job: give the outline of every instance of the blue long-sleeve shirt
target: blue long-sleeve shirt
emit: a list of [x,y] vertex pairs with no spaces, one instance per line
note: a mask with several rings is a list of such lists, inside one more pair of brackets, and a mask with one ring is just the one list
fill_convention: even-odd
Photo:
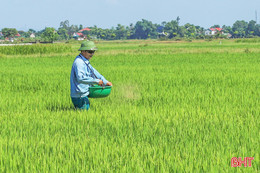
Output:
[[[99,83],[99,79],[102,80],[105,85],[106,85],[108,81],[94,68],[91,65],[88,59],[86,59],[83,55],[79,54],[74,61],[72,67],[70,79],[71,91],[70,95],[75,98],[84,97],[89,95],[89,87],[94,84],[98,84]],[[94,75],[93,73],[94,71]]]

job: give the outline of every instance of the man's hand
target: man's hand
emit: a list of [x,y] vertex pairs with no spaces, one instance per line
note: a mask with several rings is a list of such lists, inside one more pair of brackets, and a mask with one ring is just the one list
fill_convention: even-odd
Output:
[[112,86],[112,83],[111,82],[107,82],[106,86],[107,85],[108,86]]
[[103,85],[103,81],[101,80],[100,79],[98,85],[102,86]]

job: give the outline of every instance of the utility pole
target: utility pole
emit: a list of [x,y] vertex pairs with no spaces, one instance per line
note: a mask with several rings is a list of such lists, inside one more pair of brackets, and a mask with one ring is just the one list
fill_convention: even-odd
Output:
[[258,23],[257,18],[257,9],[255,12],[255,17],[256,25]]

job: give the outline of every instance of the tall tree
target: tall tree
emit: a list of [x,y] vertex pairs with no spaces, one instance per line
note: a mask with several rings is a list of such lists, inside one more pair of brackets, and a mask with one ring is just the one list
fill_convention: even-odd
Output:
[[41,37],[46,41],[51,41],[52,42],[58,39],[58,35],[54,28],[48,27],[44,29],[46,30],[42,33]]
[[178,33],[179,28],[177,20],[173,20],[167,23],[166,24],[164,28],[164,32],[165,30],[168,34],[169,32],[169,38],[172,38],[177,36],[178,34]]
[[29,37],[29,34],[26,32],[22,30],[18,31],[18,33],[23,37]]
[[69,37],[72,38],[74,33],[78,32],[79,30],[77,25],[71,25],[70,27],[69,25],[68,31],[67,29]]
[[134,25],[132,22],[129,26],[129,28],[127,36],[129,39],[133,39],[134,38],[135,30]]
[[232,35],[233,33],[233,31],[231,27],[229,26],[223,25],[222,28],[224,33],[228,33]]
[[69,35],[69,38],[72,38],[74,33],[77,32],[78,32],[79,28],[77,25],[70,25],[68,20],[67,20],[60,22],[60,28],[65,29],[66,30],[68,35]]
[[28,31],[31,35],[31,33],[35,33],[37,32],[33,29],[29,29]]
[[188,23],[183,26],[186,28],[186,35],[189,37],[195,37],[197,32],[196,27],[192,24]]
[[61,21],[60,24],[60,28],[63,28],[67,30],[69,29],[70,25],[69,26],[69,21],[67,20],[63,21]]
[[83,29],[83,25],[81,23],[79,26],[79,30],[82,30]]
[[249,20],[247,31],[247,35],[255,35],[256,25],[256,21],[252,20],[250,22]]
[[242,38],[240,37],[244,37],[246,36],[246,32],[248,27],[248,23],[246,21],[242,20],[241,21],[237,21],[233,24],[232,28],[234,37],[238,38],[238,37]]
[[256,36],[259,36],[260,38],[260,24],[257,24],[255,27],[255,32],[254,32]]
[[156,38],[157,36],[156,26],[150,21],[143,19],[141,20],[143,21],[138,21],[135,25],[135,38],[139,39]]
[[118,24],[116,28],[116,39],[126,39],[127,35],[127,31],[125,27],[123,25],[119,24]]
[[210,27],[211,28],[220,28],[220,25],[216,24]]
[[164,21],[160,24],[164,27],[165,27],[165,26],[167,23],[168,22]]
[[3,36],[6,38],[6,37],[10,39],[10,40],[15,37],[15,35],[19,32],[14,28],[3,28],[2,31]]
[[60,39],[64,40],[68,40],[69,38],[68,31],[64,28],[59,28],[58,31],[58,33],[60,37]]

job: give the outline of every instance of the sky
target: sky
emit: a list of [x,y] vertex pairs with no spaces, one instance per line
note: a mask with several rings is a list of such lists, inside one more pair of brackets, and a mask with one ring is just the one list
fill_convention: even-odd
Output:
[[225,25],[232,26],[235,21],[240,20],[244,20],[248,22],[256,19],[255,14],[257,10],[258,16],[258,25],[260,22],[260,0],[155,0],[73,0],[0,0],[0,29],[5,28],[15,28],[19,30],[27,31],[31,28],[37,31],[44,29],[46,27],[53,27],[58,29],[61,21],[69,20],[69,25],[83,25],[83,27],[90,27],[95,25],[101,28],[107,28],[116,27],[118,23],[125,26],[129,26],[132,22],[134,24],[138,21],[144,19],[160,24],[164,21],[168,22],[176,19],[178,15],[180,18],[180,26],[188,23],[201,26],[207,28],[216,24],[221,26]]

